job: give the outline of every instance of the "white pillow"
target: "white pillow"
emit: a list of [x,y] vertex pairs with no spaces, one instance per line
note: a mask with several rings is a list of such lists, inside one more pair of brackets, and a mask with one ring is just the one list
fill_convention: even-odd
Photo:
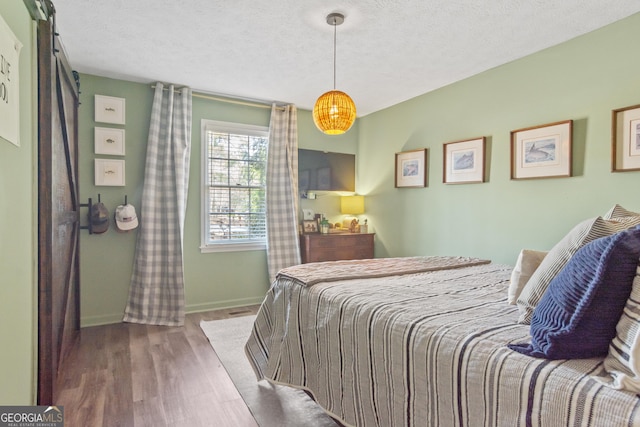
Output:
[[623,389],[640,395],[640,267],[633,282],[631,293],[616,328],[616,335],[609,346],[609,351],[603,363],[603,368],[596,378],[607,385],[616,389]]
[[533,273],[538,267],[548,252],[523,249],[520,253],[511,275],[510,285],[508,289],[508,304],[515,305],[517,299]]
[[530,324],[534,310],[551,281],[564,267],[578,249],[593,240],[610,235],[634,226],[640,224],[640,216],[627,216],[620,218],[606,220],[601,217],[590,219],[582,222],[577,225],[561,240],[552,248],[528,281],[517,300],[517,304],[520,312],[518,323],[525,324]]

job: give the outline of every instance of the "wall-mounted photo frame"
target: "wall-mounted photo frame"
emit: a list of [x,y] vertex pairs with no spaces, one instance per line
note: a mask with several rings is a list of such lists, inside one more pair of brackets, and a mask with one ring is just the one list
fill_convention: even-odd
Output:
[[95,95],[95,109],[94,118],[96,122],[118,124],[125,125],[125,99],[121,98],[101,95]]
[[306,234],[314,234],[319,232],[318,225],[318,221],[314,219],[315,220],[303,220],[302,227],[303,225],[303,233]]
[[426,187],[427,183],[427,149],[420,149],[410,151],[395,153],[395,188],[414,187]]
[[481,137],[467,140],[451,142],[443,144],[443,183],[448,184],[481,183],[484,182],[485,147],[486,143],[486,137]]
[[125,186],[125,160],[101,159],[95,159],[95,186]]
[[20,65],[20,54],[23,44],[14,33],[11,28],[0,14],[0,145],[5,140],[17,147],[21,146],[20,130],[21,126],[20,115],[21,105],[25,97],[29,96],[29,94],[21,93],[21,86],[20,81],[24,74],[21,74]]
[[125,155],[125,129],[111,128],[95,127],[94,134],[94,148],[95,154],[123,156]]
[[640,170],[640,105],[636,105],[617,109],[612,111],[612,172],[636,171]]
[[568,177],[572,176],[572,140],[573,120],[568,120],[511,131],[511,180],[523,179]]

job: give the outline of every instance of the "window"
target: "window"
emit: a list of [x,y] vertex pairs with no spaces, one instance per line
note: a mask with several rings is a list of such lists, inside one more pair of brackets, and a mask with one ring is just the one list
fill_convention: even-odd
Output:
[[265,202],[266,184],[266,170],[268,139],[268,127],[202,120],[203,171],[202,190],[202,252],[250,250],[262,249],[266,248],[266,206]]

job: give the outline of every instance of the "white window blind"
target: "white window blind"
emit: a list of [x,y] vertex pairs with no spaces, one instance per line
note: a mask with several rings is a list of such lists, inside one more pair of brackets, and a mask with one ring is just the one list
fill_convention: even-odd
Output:
[[258,126],[203,120],[202,125],[203,167],[202,204],[203,208],[202,241],[201,250],[205,252],[220,250],[247,250],[264,249],[266,244],[266,168],[268,141],[268,128]]

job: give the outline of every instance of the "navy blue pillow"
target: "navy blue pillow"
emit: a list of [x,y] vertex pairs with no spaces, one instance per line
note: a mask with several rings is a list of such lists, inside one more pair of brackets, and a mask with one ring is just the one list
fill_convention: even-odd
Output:
[[509,348],[529,356],[552,359],[588,358],[607,355],[609,344],[615,335],[616,327],[630,293],[640,256],[640,225],[634,228],[592,241],[578,250],[565,266],[552,281],[534,311],[530,329],[532,340],[530,344],[510,344]]

